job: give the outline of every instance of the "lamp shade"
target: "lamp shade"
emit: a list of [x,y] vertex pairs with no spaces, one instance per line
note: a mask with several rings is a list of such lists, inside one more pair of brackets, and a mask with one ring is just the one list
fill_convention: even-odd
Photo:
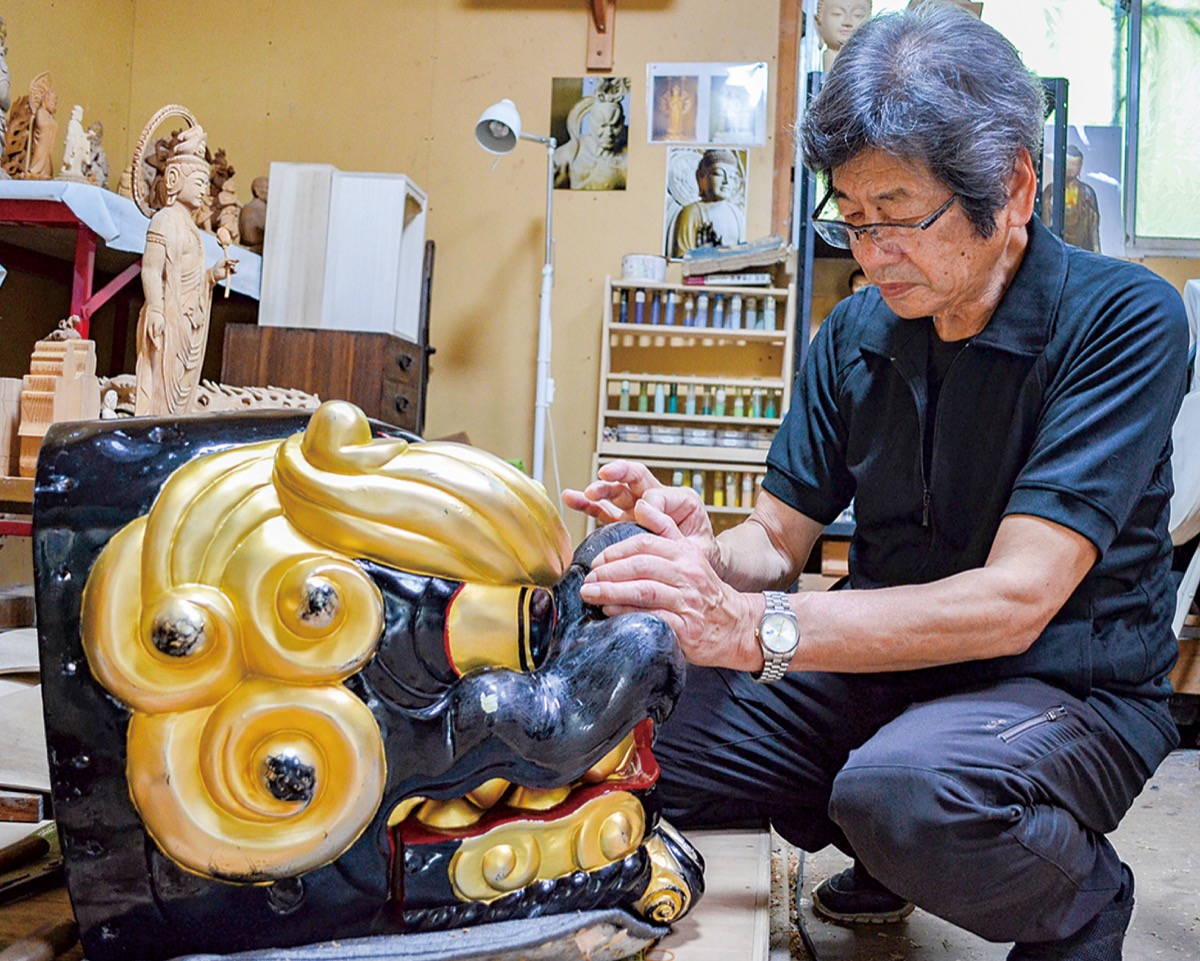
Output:
[[485,150],[494,154],[506,154],[514,148],[521,134],[521,119],[515,104],[510,99],[503,99],[485,110],[476,125],[475,130],[476,139]]

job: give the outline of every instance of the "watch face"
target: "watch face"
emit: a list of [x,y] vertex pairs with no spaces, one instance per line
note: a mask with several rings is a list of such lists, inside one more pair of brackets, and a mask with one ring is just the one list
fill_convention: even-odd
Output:
[[798,628],[795,619],[784,614],[773,613],[765,615],[761,622],[759,633],[762,646],[770,652],[783,654],[792,651],[798,644]]

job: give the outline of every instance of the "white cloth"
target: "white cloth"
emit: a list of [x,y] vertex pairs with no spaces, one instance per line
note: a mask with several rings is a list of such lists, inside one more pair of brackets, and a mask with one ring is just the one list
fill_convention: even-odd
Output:
[[[12,180],[0,182],[0,199],[45,200],[62,202],[110,248],[141,255],[144,250],[146,232],[149,221],[142,214],[133,201],[114,192],[89,184],[60,181]],[[261,277],[261,256],[236,245],[229,248],[229,257],[239,261],[231,282],[231,290],[256,299],[260,297]],[[214,235],[202,232],[208,268],[212,266],[224,255]]]

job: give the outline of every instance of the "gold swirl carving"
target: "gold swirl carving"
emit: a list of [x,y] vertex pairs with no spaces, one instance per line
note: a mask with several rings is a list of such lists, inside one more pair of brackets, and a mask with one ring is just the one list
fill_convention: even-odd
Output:
[[651,859],[652,874],[646,890],[635,906],[642,916],[653,921],[664,924],[672,922],[687,911],[692,901],[692,893],[681,872],[681,865],[660,836],[656,834],[647,840],[645,847]]
[[[90,669],[106,690],[135,711],[185,711],[215,702],[235,687],[245,674],[236,614],[228,598],[215,588],[191,583],[158,595],[150,604],[142,605],[138,563],[147,521],[140,517],[117,533],[104,548],[85,586],[82,603],[83,642]],[[181,629],[190,623],[198,635],[192,649],[169,652],[156,646],[155,638],[165,639],[172,623]]]
[[259,881],[298,875],[331,862],[352,845],[372,819],[382,797],[385,768],[382,741],[370,710],[341,685],[298,686],[251,678],[214,707],[159,715],[134,714],[128,732],[130,789],[133,799],[150,835],[177,863],[194,872],[225,879]]
[[406,570],[473,583],[554,585],[570,563],[570,540],[556,508],[542,486],[497,457],[464,445],[430,442],[409,444],[401,440],[372,439],[369,424],[360,410],[345,401],[328,401],[315,412],[305,433],[285,440],[275,461],[275,482],[285,514],[307,536],[345,555],[368,558]]
[[594,798],[563,818],[547,822],[523,819],[504,823],[481,835],[464,839],[448,865],[450,882],[457,897],[465,901],[491,901],[537,880],[555,879],[579,871],[592,871],[629,856],[642,842],[645,831],[645,815],[640,801],[628,792],[611,792]]

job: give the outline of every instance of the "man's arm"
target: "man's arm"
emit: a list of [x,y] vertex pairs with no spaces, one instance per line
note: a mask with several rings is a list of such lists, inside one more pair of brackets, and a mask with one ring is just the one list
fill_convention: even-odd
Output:
[[[1068,528],[1038,517],[1018,515],[1003,519],[985,565],[932,583],[866,591],[806,592],[788,598],[799,620],[801,642],[790,669],[853,672],[904,670],[1016,654],[1030,647],[1096,561],[1097,551],[1090,541]],[[762,669],[763,660],[753,632],[765,606],[761,594],[736,591],[685,538],[664,528],[656,538],[636,538],[613,545],[599,555],[581,591],[582,598],[612,614],[635,610],[652,610],[664,617],[674,630],[690,662],[750,671]],[[738,528],[736,551],[726,558],[726,543],[721,544],[722,574],[746,584],[767,572],[754,569],[746,553],[760,535],[747,523]]]

